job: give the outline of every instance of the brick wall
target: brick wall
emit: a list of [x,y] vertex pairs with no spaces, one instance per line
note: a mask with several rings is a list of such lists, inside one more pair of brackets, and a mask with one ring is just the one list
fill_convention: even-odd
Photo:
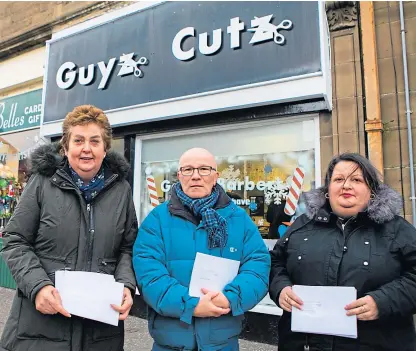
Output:
[[80,11],[94,4],[94,1],[54,2],[44,1],[28,2],[13,2],[0,2],[0,18],[2,19],[0,22],[0,42],[3,42],[36,28],[54,21],[61,17]]
[[[383,150],[385,182],[401,193],[405,200],[405,209],[404,213],[407,220],[411,221],[410,183],[409,158],[407,135],[407,125],[405,111],[404,81],[399,11],[399,2],[391,1],[389,2],[374,2],[377,53],[381,111],[382,120],[384,125],[383,140]],[[416,110],[416,2],[404,2],[404,9],[407,49],[408,70],[411,104],[411,109]],[[413,152],[416,156],[416,113],[412,113]]]

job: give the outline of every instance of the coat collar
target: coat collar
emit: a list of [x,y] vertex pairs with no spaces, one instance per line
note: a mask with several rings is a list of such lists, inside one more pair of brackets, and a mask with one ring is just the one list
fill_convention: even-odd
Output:
[[[181,217],[197,225],[200,223],[200,219],[193,215],[189,209],[185,206],[183,204],[178,197],[175,191],[172,190],[170,195],[171,195],[168,206],[170,214]],[[222,187],[219,187],[219,197],[214,209],[217,210],[227,207],[232,201],[225,192]]]
[[[401,196],[395,191],[386,185],[385,184],[381,184],[376,194],[374,199],[369,201],[368,207],[365,212],[358,214],[358,217],[365,216],[372,221],[379,224],[387,222],[393,219],[396,215],[400,215],[403,203]],[[325,197],[325,190],[322,188],[318,188],[302,194],[303,199],[306,207],[306,215],[309,219],[313,219],[320,221],[327,222],[331,213],[331,209],[329,203]]]
[[[40,146],[32,152],[30,159],[30,174],[39,174],[50,177],[53,176],[58,169],[64,169],[67,162],[67,158],[59,153],[60,149],[59,143],[53,143]],[[123,156],[113,151],[108,151],[103,161],[105,168],[105,170],[118,175],[118,180],[122,180],[127,178],[130,170],[130,166]]]

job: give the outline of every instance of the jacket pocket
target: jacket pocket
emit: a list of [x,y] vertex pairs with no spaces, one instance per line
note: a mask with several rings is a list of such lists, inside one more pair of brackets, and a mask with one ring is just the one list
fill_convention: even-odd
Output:
[[216,344],[220,344],[225,342],[229,339],[234,337],[238,337],[242,330],[244,315],[236,316],[228,315],[216,318],[210,318],[210,340]]
[[117,263],[117,259],[109,258],[99,258],[98,261],[98,272],[101,273],[112,275],[114,275]]
[[52,277],[54,282],[55,273],[56,271],[61,270],[66,270],[71,269],[71,259],[55,256],[45,254],[41,252],[36,252],[37,257],[38,257],[43,268],[50,278]]
[[70,325],[71,321],[70,319],[59,314],[53,315],[46,315],[36,310],[35,305],[26,298],[22,298],[22,301],[20,309],[18,326],[17,331],[17,339],[47,339],[53,341],[66,341],[70,340]]
[[149,333],[157,344],[164,347],[174,350],[193,350],[197,348],[194,332],[194,325],[188,325],[179,321],[177,318],[165,317],[154,312],[154,315],[149,315]]
[[124,323],[123,321],[119,321],[119,325],[115,326],[99,322],[93,322],[92,331],[92,337],[93,341],[98,341],[120,337],[123,335],[124,327]]

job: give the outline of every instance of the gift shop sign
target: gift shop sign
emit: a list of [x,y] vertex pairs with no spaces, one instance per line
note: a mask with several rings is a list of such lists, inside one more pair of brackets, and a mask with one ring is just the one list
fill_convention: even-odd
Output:
[[283,79],[295,79],[300,76],[319,74],[322,70],[321,60],[319,6],[318,2],[250,1],[238,2],[165,2],[138,12],[133,12],[105,23],[71,34],[58,36],[48,42],[48,55],[46,71],[44,123],[59,121],[78,104],[93,104],[106,111],[110,111],[202,94]]
[[42,89],[0,100],[0,133],[5,133],[38,127],[40,125],[40,121],[42,109]]

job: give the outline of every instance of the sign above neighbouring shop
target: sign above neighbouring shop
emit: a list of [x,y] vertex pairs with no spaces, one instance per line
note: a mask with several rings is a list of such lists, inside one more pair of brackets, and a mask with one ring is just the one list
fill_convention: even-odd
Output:
[[42,90],[37,90],[0,100],[0,134],[34,128],[39,126],[42,112]]
[[[165,2],[138,12],[133,12],[113,20],[48,42],[48,52],[44,118],[45,123],[62,120],[68,111],[81,104],[94,104],[106,111],[110,111],[164,101],[180,100],[196,95],[209,94],[242,86],[263,85],[267,82],[297,80],[301,77],[323,75],[322,26],[322,11],[318,2],[257,1],[253,2],[196,2]],[[319,97],[306,89],[298,93],[303,99]],[[324,97],[325,92],[321,86],[320,96]],[[259,96],[257,104],[265,103]]]

